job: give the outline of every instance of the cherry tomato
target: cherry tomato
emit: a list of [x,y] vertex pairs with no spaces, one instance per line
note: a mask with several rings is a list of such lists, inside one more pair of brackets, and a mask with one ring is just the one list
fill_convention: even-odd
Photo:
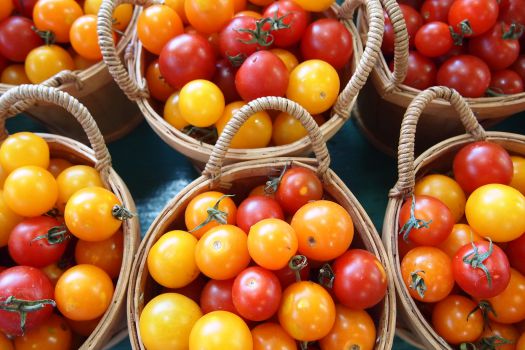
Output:
[[234,14],[234,5],[232,0],[201,1],[199,0],[185,0],[184,9],[189,22],[198,32],[209,34],[220,31],[233,16]]
[[328,335],[319,341],[321,350],[336,350],[357,348],[361,350],[370,350],[374,349],[376,340],[376,328],[373,320],[367,312],[363,310],[353,310],[342,305],[336,305],[336,318],[334,326]]
[[451,50],[454,44],[454,42],[447,23],[441,22],[429,22],[420,27],[415,36],[415,46],[420,53],[428,57],[437,57],[445,54]]
[[[457,90],[462,96],[475,98],[484,96],[485,92],[489,86],[490,82],[490,71],[486,63],[477,57],[469,55],[460,55],[451,57],[442,64],[437,73],[436,81],[438,85],[446,86]],[[459,0],[457,2],[464,1]]]
[[147,50],[157,55],[161,54],[162,49],[166,44],[171,39],[183,33],[183,25],[181,20],[176,11],[170,7],[165,5],[153,5],[144,9],[142,13],[139,16],[137,23],[137,34],[140,41]]
[[0,310],[0,330],[8,335],[19,336],[28,331],[37,328],[49,318],[53,311],[53,286],[47,277],[39,270],[35,268],[26,266],[16,266],[7,269],[0,273],[0,302],[7,306],[15,306],[16,301],[9,303],[5,300],[11,296],[17,299],[29,301],[40,301],[43,307],[26,313],[25,326],[21,322],[21,316],[19,312]]
[[520,273],[516,270],[511,268],[511,276],[510,281],[506,289],[498,295],[492,298],[488,299],[495,313],[489,311],[489,317],[496,322],[507,324],[516,323],[525,320],[525,276]]
[[73,51],[73,57],[74,65],[76,70],[85,70],[91,67],[99,62],[99,60],[89,60],[81,56],[72,50],[70,51]]
[[[321,12],[326,10],[330,8],[335,2],[335,0],[294,0],[294,1],[307,11],[316,12]],[[261,0],[253,1],[255,0],[250,0],[250,2],[260,5]]]
[[197,244],[197,239],[189,233],[184,231],[177,230],[168,232],[161,236],[159,240],[153,245],[148,254],[147,263],[149,272],[155,281],[163,286],[170,288],[180,288],[187,285],[197,278],[199,271],[195,262],[195,248]]
[[[113,28],[120,31],[125,31],[132,18],[133,14],[133,6],[130,4],[119,4],[113,12]],[[97,15],[100,7],[102,3],[102,0],[85,0],[83,7],[85,14]]]
[[[187,230],[198,238],[200,238],[210,229],[217,226],[222,222],[232,225],[236,225],[236,215],[237,207],[231,198],[220,192],[210,191],[198,195],[190,201],[185,211],[185,222]],[[209,215],[208,211],[213,208],[218,209],[218,211],[213,213],[212,217],[219,220],[212,220],[200,228],[195,230],[199,225],[203,224]]]
[[518,238],[510,242],[507,246],[505,250],[510,263],[513,268],[517,269],[520,273],[525,274],[525,259],[522,258],[525,256],[525,233]]
[[513,175],[513,167],[511,158],[507,151],[501,146],[497,144],[485,141],[477,141],[469,144],[463,147],[456,155],[454,159],[453,166],[454,176],[456,180],[467,193],[471,193],[477,188],[483,185],[494,183],[505,184],[509,184]]
[[451,295],[446,298],[435,305],[432,315],[432,324],[437,333],[446,340],[449,344],[457,345],[466,342],[474,342],[479,338],[483,331],[483,318],[480,311],[472,312],[477,306],[475,302],[463,296],[457,295]]
[[4,201],[10,209],[19,215],[30,217],[39,216],[51,210],[56,202],[58,195],[58,187],[55,178],[45,169],[35,166],[23,166],[12,171],[6,179],[4,185]]
[[52,314],[45,322],[38,327],[25,333],[23,336],[15,338],[14,343],[16,350],[32,350],[36,349],[57,350],[68,350],[71,348],[72,338],[72,334],[70,328],[62,316]]
[[275,193],[269,193],[267,189],[265,188],[268,186],[264,185],[261,185],[254,187],[250,192],[248,196],[263,196],[275,199]]
[[208,281],[202,290],[200,297],[200,306],[203,313],[206,314],[215,311],[221,310],[230,312],[240,316],[233,303],[232,296],[232,291],[234,279],[230,279],[226,280],[212,280]]
[[520,335],[518,331],[515,326],[503,324],[495,322],[490,322],[487,328],[486,326],[481,336],[480,340],[485,341],[490,343],[493,342],[495,348],[499,350],[521,350],[515,346]]
[[189,298],[197,303],[200,303],[201,293],[203,289],[208,281],[206,277],[200,274],[196,279],[186,286],[181,288],[172,289],[166,288],[164,292],[171,292],[181,294]]
[[188,22],[185,12],[184,7],[184,0],[166,0],[163,5],[166,5],[170,7],[174,10],[176,11],[183,23],[187,24]]
[[514,36],[509,32],[510,26],[503,23],[499,23],[483,34],[472,38],[469,42],[469,52],[474,55],[480,58],[488,65],[491,70],[501,70],[509,67],[518,58],[520,50],[520,45],[518,39],[519,36]]
[[525,81],[525,55],[520,55],[516,61],[512,64],[511,69],[515,71],[515,72],[519,74],[523,81]]
[[50,78],[56,74],[64,70],[74,70],[75,68],[74,61],[68,52],[61,47],[56,45],[47,45],[45,46],[41,46],[34,49],[30,52],[26,58],[25,65],[25,71],[30,81],[34,84],[40,83]]
[[353,309],[367,309],[377,304],[384,298],[387,288],[387,276],[384,268],[379,260],[371,253],[365,250],[359,249],[351,249],[336,259],[333,265],[333,270],[335,277],[333,283],[333,289],[338,301],[342,304]]
[[47,168],[49,164],[49,147],[43,138],[31,132],[20,132],[9,136],[7,138],[0,146],[0,163],[3,169],[8,173],[20,167],[30,165],[38,166],[43,168]]
[[299,64],[299,62],[296,56],[291,52],[287,50],[276,48],[269,51],[276,55],[282,60],[286,67],[289,73],[291,73],[295,67]]
[[[422,90],[435,85],[437,70],[435,63],[430,59],[422,55],[416,51],[410,51],[408,59],[407,74],[403,84],[417,89]],[[394,69],[394,63],[392,60],[389,66],[392,72]]]
[[273,33],[270,35],[270,30],[263,30],[257,33],[257,26],[260,26],[260,22],[257,18],[250,16],[233,17],[222,30],[219,35],[219,50],[221,55],[227,59],[240,60],[240,62],[258,50],[263,50],[267,48],[272,44],[271,40]]
[[219,87],[223,94],[225,99],[225,102],[228,103],[241,100],[235,86],[235,77],[237,70],[230,62],[228,59],[222,59],[216,62],[216,72],[214,76],[212,81]]
[[516,350],[524,350],[525,348],[525,332],[523,333],[522,333],[518,340],[516,344]]
[[522,0],[502,0],[499,2],[499,15],[498,20],[504,21],[506,23],[510,24],[514,23],[523,25],[525,22],[525,8]]
[[482,34],[490,30],[496,23],[498,16],[498,11],[499,9],[497,0],[458,0],[453,2],[449,10],[448,17],[448,22],[456,32],[465,36],[466,37],[474,37]]
[[247,246],[247,236],[242,230],[235,226],[231,225],[221,225],[209,229],[200,239],[197,244],[195,251],[195,260],[200,271],[210,278],[221,280],[233,278],[248,266],[250,259]]
[[[5,335],[1,332],[0,333],[0,348],[4,350],[15,350],[13,342]],[[294,343],[295,345],[295,342]]]
[[[70,41],[73,48],[80,56],[90,60],[102,60],[102,54],[98,43],[97,24],[97,15],[84,15],[77,18],[73,23],[70,30]],[[116,41],[117,37],[115,33],[113,33],[113,40]]]
[[[33,10],[35,5],[38,0],[13,0],[12,2],[14,5],[17,11],[18,12],[22,15],[26,17],[31,18],[33,14]],[[6,1],[5,6],[9,6]]]
[[213,48],[207,39],[198,34],[181,34],[168,41],[164,46],[159,57],[159,66],[161,74],[170,85],[176,89],[180,89],[187,83],[193,80],[200,79],[211,79],[215,72],[215,53]]
[[309,169],[298,167],[287,169],[281,179],[275,195],[277,200],[283,209],[288,214],[294,214],[297,210],[310,201],[320,200],[323,195],[323,187],[321,182],[315,173]]
[[321,60],[307,60],[298,65],[290,74],[288,88],[286,91],[286,97],[300,104],[311,114],[319,114],[328,110],[335,102],[339,93],[340,85],[339,77],[336,70],[329,64]]
[[337,203],[325,200],[311,202],[306,204],[298,210],[292,218],[291,225],[297,234],[298,240],[298,252],[306,256],[307,258],[319,261],[328,261],[336,258],[345,252],[351,244],[354,234],[354,228],[352,219],[346,210]]
[[278,202],[274,199],[264,196],[250,196],[241,202],[237,211],[237,226],[247,233],[250,232],[250,228],[255,224],[263,220],[263,219],[274,218],[284,220],[284,214]]
[[466,208],[466,217],[470,226],[479,234],[484,237],[488,237],[495,242],[506,242],[511,241],[519,237],[525,230],[525,197],[520,192],[509,186],[497,184],[489,184],[479,188],[472,193],[467,201]]
[[50,158],[49,163],[47,170],[56,178],[59,176],[62,171],[68,168],[73,166],[74,165],[70,162],[64,159],[60,158]]
[[69,262],[65,262],[61,260],[60,260],[56,263],[54,263],[44,267],[40,269],[49,279],[53,286],[56,286],[56,283],[61,276],[70,266],[66,266],[70,263]]
[[199,127],[207,127],[212,125],[220,119],[224,112],[225,106],[224,96],[218,87],[210,81],[204,80],[195,80],[184,85],[179,95],[179,108],[183,119],[192,125]]
[[25,59],[29,52],[35,48],[44,44],[44,42],[32,28],[34,25],[30,19],[18,16],[11,16],[0,23],[0,54],[8,59],[8,60],[16,62],[24,62]]
[[33,18],[36,28],[42,31],[52,31],[54,38],[58,43],[68,43],[70,37],[69,32],[71,27],[75,20],[83,15],[82,7],[74,0],[39,0],[35,5],[33,9]]
[[179,130],[183,130],[186,126],[190,125],[182,116],[180,111],[179,104],[179,91],[172,93],[172,95],[168,97],[164,106],[164,112],[163,116],[166,121],[172,126]]
[[113,213],[114,208],[122,208],[122,204],[115,194],[101,187],[86,187],[74,193],[70,198],[66,205],[64,215],[65,223],[70,232],[78,238],[87,241],[102,241],[112,236],[122,226],[122,221],[116,218]]
[[[416,34],[418,30],[424,23],[423,18],[417,10],[410,6],[403,4],[399,4],[400,9],[403,16],[406,24],[410,42],[409,41],[410,47],[414,47],[415,42],[414,42]],[[394,53],[394,28],[388,15],[386,11],[384,11],[385,24],[384,33],[384,37],[381,48],[383,53],[387,55],[390,55]]]
[[[283,290],[292,284],[299,281],[297,279],[296,272],[287,265],[281,269],[273,271],[278,278],[280,282],[281,286]],[[299,276],[301,280],[308,280],[310,275],[311,265],[306,260],[306,264],[299,272]]]
[[235,85],[241,97],[246,101],[250,101],[259,97],[272,96],[284,96],[287,90],[289,79],[289,74],[283,62],[274,54],[268,51],[258,51],[249,56],[240,67],[236,74],[235,81]]
[[250,10],[245,10],[243,11],[237,12],[234,16],[234,17],[238,17],[247,16],[253,17],[257,19],[261,19],[262,18],[262,14],[258,12]]
[[321,339],[328,335],[335,322],[336,316],[336,309],[332,298],[326,290],[318,284],[307,281],[294,283],[283,292],[281,305],[278,312],[279,322],[286,332],[294,338],[300,341],[312,341]]
[[434,197],[442,202],[448,207],[456,222],[460,220],[463,216],[466,202],[466,198],[462,189],[456,181],[447,176],[439,174],[432,174],[424,177],[417,181],[414,191],[415,196],[424,195]]
[[10,65],[3,70],[0,77],[0,82],[4,84],[16,85],[27,84],[31,83],[25,72],[24,65],[20,64],[14,64]]
[[66,317],[73,320],[84,321],[96,318],[104,314],[111,302],[114,290],[113,284],[109,276],[101,269],[93,265],[85,264],[81,264],[73,267],[64,272],[64,273],[57,282],[55,289],[55,297],[58,310]]
[[189,348],[197,350],[212,349],[244,350],[253,348],[253,342],[250,330],[244,321],[238,316],[232,313],[225,311],[214,311],[203,316],[196,322],[191,331],[189,342]]
[[401,265],[401,271],[405,285],[413,298],[419,301],[428,302],[436,302],[442,300],[447,297],[452,290],[454,283],[451,260],[446,254],[437,248],[433,247],[426,247],[417,247],[408,252],[402,260]]
[[[263,17],[268,18],[275,18],[282,27],[282,28],[272,31],[271,35],[273,38],[273,44],[278,47],[284,48],[289,47],[299,42],[306,35],[305,31],[310,20],[310,14],[294,1],[288,0],[280,0],[270,4],[264,11]],[[341,39],[334,36],[328,36],[331,40],[344,42],[347,38],[347,36]],[[270,24],[269,23],[264,28],[269,30]],[[335,28],[326,26],[325,25],[324,29],[330,28],[332,30]],[[351,39],[350,41],[350,47],[352,47]],[[341,33],[337,32],[338,36]]]
[[79,240],[75,247],[75,261],[79,264],[89,264],[97,266],[103,270],[112,278],[116,278],[119,276],[123,257],[124,244],[123,241],[123,234],[121,230],[119,231],[106,240],[94,242]]
[[0,191],[0,247],[5,247],[8,243],[9,237],[13,228],[21,221],[22,221],[22,217],[11,210],[7,205],[4,199],[3,193],[4,192]]
[[420,12],[423,18],[426,23],[437,21],[444,22],[446,23],[448,20],[448,13],[451,5],[454,0],[425,0],[421,6]]
[[473,231],[471,227],[465,224],[454,224],[452,231],[445,241],[440,244],[437,247],[447,254],[452,260],[459,249],[464,246],[473,242],[479,242],[485,239]]
[[67,319],[65,319],[67,323],[73,332],[74,334],[79,335],[85,337],[89,337],[93,332],[96,328],[102,317],[100,317],[92,320],[84,321],[76,321],[65,318]]
[[280,113],[275,119],[273,124],[272,137],[273,142],[277,146],[289,144],[299,140],[308,135],[307,131],[298,119],[286,113]]
[[202,317],[202,313],[198,305],[190,299],[180,294],[174,293],[166,293],[157,296],[149,301],[143,309],[139,319],[139,330],[141,339],[145,347],[149,350],[182,349],[188,349],[190,339],[190,332],[198,320]]
[[522,79],[519,74],[510,69],[500,70],[501,71],[492,72],[490,85],[489,88],[492,93],[499,94],[507,95],[520,93],[524,91],[524,83]]
[[74,194],[79,190],[87,187],[91,187],[95,186],[102,187],[103,185],[99,172],[94,167],[83,165],[76,165],[68,168],[61,172],[57,178],[58,192],[58,206],[61,208],[65,208],[65,206],[73,194]]
[[297,346],[295,340],[287,334],[285,330],[278,324],[270,322],[263,323],[253,328],[251,332],[253,340],[253,350],[297,350]]

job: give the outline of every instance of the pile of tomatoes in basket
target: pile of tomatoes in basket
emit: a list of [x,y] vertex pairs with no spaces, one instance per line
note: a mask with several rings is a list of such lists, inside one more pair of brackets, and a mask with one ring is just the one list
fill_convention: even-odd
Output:
[[265,186],[257,186],[237,207],[234,196],[212,191],[201,193],[190,201],[184,212],[185,230],[174,230],[164,233],[148,252],[147,267],[152,278],[163,287],[161,294],[148,301],[140,315],[139,325],[141,339],[146,349],[218,349],[241,350],[273,348],[285,350],[306,349],[340,350],[344,348],[374,349],[376,329],[372,318],[365,309],[372,308],[383,300],[387,287],[387,277],[381,262],[369,251],[349,247],[354,240],[354,227],[352,219],[344,208],[331,200],[323,199],[323,187],[316,174],[307,168],[291,167],[271,182],[265,189],[275,188],[271,195],[264,191]]
[[[83,5],[74,0],[2,0],[0,6],[0,82],[6,84],[40,83],[64,70],[84,70],[103,58],[98,44],[97,27],[97,14],[102,0],[88,0],[82,1]],[[132,17],[133,7],[128,4],[118,6],[114,13],[114,29],[121,32],[125,30]]]
[[474,349],[525,349],[525,157],[512,156],[502,147],[495,143],[483,141],[466,145],[455,154],[452,172],[453,178],[442,174],[426,175],[416,183],[415,196],[404,203],[399,215],[400,233],[399,242],[403,280],[412,297],[419,302],[420,309],[431,321],[436,332],[452,345],[468,344],[475,345]]
[[23,132],[10,135],[0,146],[1,183],[0,200],[0,304],[0,349],[66,349],[90,335],[111,303],[114,290],[113,280],[118,279],[123,255],[123,235],[120,229],[122,221],[114,217],[112,210],[122,211],[119,199],[111,192],[105,189],[99,174],[93,167],[85,165],[74,165],[62,158],[50,158],[49,147],[44,139],[34,133]]
[[[525,55],[523,55],[525,43],[522,39],[525,22],[525,1],[521,0],[409,0],[399,2],[407,27],[410,43],[407,77],[404,84],[422,90],[434,85],[447,86],[455,89],[464,97],[500,96],[524,92],[525,74]],[[391,58],[394,50],[394,34],[391,20],[387,18],[384,39],[382,49],[384,54]]]
[[[151,53],[145,73],[151,97],[165,104],[163,114],[166,121],[174,127],[202,140],[213,143],[217,133],[221,133],[228,121],[238,109],[251,100],[266,96],[284,96],[300,104],[322,124],[326,118],[321,115],[330,109],[339,95],[343,70],[353,56],[353,38],[345,25],[334,18],[327,18],[320,12],[328,9],[335,0],[281,0],[277,1],[253,0],[247,5],[246,0],[194,1],[169,0],[165,5],[154,5],[144,9],[138,18],[137,29],[138,37],[146,50]],[[292,143],[306,136],[306,131],[294,117],[284,113],[272,118],[267,112],[260,112],[250,118],[234,138],[232,148],[255,148]]]

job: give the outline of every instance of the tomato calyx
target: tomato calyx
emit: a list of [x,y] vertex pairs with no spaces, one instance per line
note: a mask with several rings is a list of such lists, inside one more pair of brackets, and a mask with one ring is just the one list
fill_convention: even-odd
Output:
[[187,135],[192,137],[202,142],[214,142],[217,138],[218,137],[217,130],[215,127],[198,127],[189,125],[185,127],[184,127],[182,131]]
[[463,262],[469,265],[474,269],[480,268],[485,274],[487,278],[489,288],[493,287],[492,286],[492,277],[488,269],[484,264],[484,261],[488,259],[492,255],[493,251],[493,245],[492,240],[488,237],[489,243],[489,248],[487,252],[480,254],[477,246],[472,241],[471,243],[473,248],[473,252],[463,257]]
[[291,270],[295,272],[296,281],[300,283],[301,279],[300,271],[308,265],[308,261],[306,257],[303,255],[294,255],[290,260],[288,265]]
[[524,27],[522,24],[516,23],[512,23],[507,31],[504,30],[504,24],[502,23],[503,30],[502,39],[507,40],[515,40],[519,39],[522,35],[524,31]]
[[453,43],[455,46],[459,46],[463,45],[463,41],[464,37],[462,34],[458,34],[451,25],[450,27],[449,25],[449,29],[452,39],[453,39]]
[[240,67],[247,57],[245,54],[241,53],[238,54],[234,56],[227,55],[227,58],[231,65],[235,68],[236,68]]
[[399,233],[403,236],[403,238],[407,243],[410,232],[413,228],[417,229],[422,228],[429,228],[429,226],[432,222],[432,220],[426,221],[419,219],[415,218],[415,207],[416,203],[414,194],[412,195],[412,199],[410,211],[410,217],[408,221],[403,225]]
[[[257,44],[262,47],[268,47],[272,45],[274,41],[274,37],[270,34],[274,27],[274,23],[272,18],[265,17],[267,18],[262,18],[255,21],[256,27],[254,30],[245,28],[239,28],[234,30],[240,33],[248,33],[252,37],[248,40],[237,39],[241,42],[247,45]],[[271,24],[271,25],[269,30],[263,29],[267,22]]]
[[460,33],[464,36],[468,36],[473,34],[474,33],[471,26],[469,21],[467,20],[469,19],[462,20],[459,24]]
[[40,30],[34,26],[31,27],[31,28],[38,36],[44,40],[46,46],[47,45],[51,45],[55,43],[55,34],[51,31],[44,31]]
[[8,296],[5,300],[0,302],[0,310],[11,312],[18,313],[20,317],[20,328],[23,335],[25,332],[25,328],[27,317],[27,312],[33,312],[38,311],[42,309],[47,305],[51,305],[52,307],[56,307],[56,302],[51,299],[29,300],[19,299],[12,296]]
[[207,212],[208,216],[203,222],[188,232],[191,233],[197,231],[211,222],[214,221],[218,222],[219,224],[226,225],[227,221],[228,213],[219,209],[219,205],[222,200],[227,197],[233,197],[236,195],[230,194],[223,194],[217,201],[212,208],[207,208]]
[[66,227],[62,225],[63,226],[57,226],[50,228],[47,232],[47,233],[38,236],[31,240],[31,242],[34,242],[39,240],[46,239],[49,244],[52,245],[59,244],[70,238],[70,236],[67,231]]
[[419,273],[425,274],[425,271],[421,270],[417,270],[415,271],[410,273],[411,282],[410,283],[409,287],[417,292],[420,297],[423,298],[427,289],[426,283],[425,282],[422,276],[419,275]]
[[54,208],[43,214],[43,216],[51,217],[52,218],[56,218],[62,216],[57,208]]
[[328,263],[323,265],[319,271],[318,281],[320,285],[325,286],[323,287],[331,288],[333,287],[333,283],[335,279],[335,274],[330,264],[329,265]]
[[126,208],[120,205],[115,205],[112,209],[112,216],[121,221],[124,221],[132,218],[137,215]]
[[491,350],[496,349],[501,346],[508,344],[513,344],[513,341],[505,338],[498,335],[493,335],[493,336],[482,338],[476,343],[462,343],[460,346],[460,350]]
[[266,183],[265,185],[264,192],[267,194],[271,194],[276,193],[284,175],[288,169],[290,166],[291,168],[291,163],[287,164],[286,163],[284,167],[281,171],[278,177],[269,177],[269,179]]
[[484,322],[485,327],[487,327],[492,328],[490,327],[490,323],[489,314],[491,313],[496,317],[497,317],[497,313],[496,312],[489,301],[487,300],[481,300],[475,308],[468,314],[467,319],[467,321],[470,317],[470,316],[479,311],[483,314],[482,315]]

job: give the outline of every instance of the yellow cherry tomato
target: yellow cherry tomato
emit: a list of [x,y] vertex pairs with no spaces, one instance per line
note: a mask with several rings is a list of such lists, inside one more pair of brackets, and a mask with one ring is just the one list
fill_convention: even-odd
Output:
[[29,217],[39,216],[47,212],[53,208],[56,202],[58,195],[58,187],[55,179],[51,173],[44,169],[36,166],[23,166],[12,171],[6,179],[4,185],[4,198],[5,202],[10,209],[19,215]]
[[244,321],[238,316],[230,312],[224,311],[214,311],[205,315],[198,320],[191,331],[189,349],[194,350],[222,349],[235,350],[246,350],[253,349],[253,342],[250,330]]
[[510,156],[513,164],[513,177],[510,186],[516,189],[525,195],[525,158],[517,156]]
[[75,68],[74,62],[70,54],[66,50],[59,46],[55,45],[45,45],[36,48],[31,51],[26,58],[25,65],[25,71],[30,81],[35,84],[40,83],[60,72],[64,70],[74,70]]
[[180,130],[184,129],[186,126],[190,125],[182,116],[179,106],[179,92],[177,91],[172,94],[166,101],[164,108],[164,113],[163,115],[165,120],[171,125],[177,129]]
[[282,60],[286,67],[289,73],[291,73],[295,67],[299,64],[299,62],[295,55],[289,51],[284,49],[276,48],[277,49],[273,49],[269,50],[276,55]]
[[98,267],[105,271],[111,278],[118,278],[120,271],[123,257],[124,247],[122,230],[120,230],[105,240],[94,242],[79,240],[75,247],[75,260],[77,264],[90,264]]
[[272,137],[274,144],[277,146],[289,144],[299,140],[308,135],[307,131],[298,119],[286,113],[280,113],[275,119],[273,124],[273,128]]
[[185,0],[184,7],[185,13],[190,24],[199,32],[206,34],[211,34],[220,31],[234,15],[234,5],[233,0],[216,0],[212,1],[206,0]]
[[174,93],[175,89],[169,85],[160,73],[159,62],[157,58],[148,65],[146,72],[146,79],[151,96],[156,99],[160,101],[165,101]]
[[335,4],[335,0],[294,0],[297,4],[307,11],[315,12],[319,12],[324,11],[328,9],[334,4]]
[[432,174],[424,177],[417,181],[414,191],[414,195],[427,195],[438,199],[446,205],[450,210],[456,222],[458,222],[462,217],[464,213],[466,201],[465,194],[459,184],[453,179],[447,176],[439,174]]
[[172,8],[172,9],[176,11],[183,23],[188,23],[184,8],[184,0],[165,0],[163,4]]
[[488,237],[495,242],[507,242],[515,239],[522,235],[525,230],[525,196],[515,189],[509,186],[498,184],[490,184],[479,187],[468,198],[465,212],[467,220],[472,229],[480,235],[484,237]]
[[179,99],[179,109],[184,119],[191,125],[199,127],[207,127],[216,123],[223,114],[225,107],[225,102],[224,97],[220,89],[212,82],[200,79],[189,82],[185,85],[180,92]]
[[47,168],[49,164],[49,148],[47,142],[42,137],[30,132],[20,132],[9,136],[2,144],[0,147],[0,163],[3,169],[8,173],[12,172],[15,169],[23,166],[32,165]]
[[114,209],[122,206],[121,202],[112,192],[100,187],[87,187],[76,192],[71,196],[66,205],[64,215],[65,222],[67,227],[73,235],[80,239],[87,241],[101,241],[107,239],[116,232],[121,227],[122,221],[116,218],[113,214]]
[[25,84],[29,84],[31,83],[25,72],[25,68],[23,64],[12,64],[5,68],[2,72],[0,78],[0,82],[4,84],[18,85]]
[[[97,15],[85,15],[76,19],[72,25],[70,31],[70,41],[72,46],[76,53],[89,60],[102,60],[102,54],[98,43],[97,24]],[[115,42],[117,38],[115,33],[113,33],[113,39]]]
[[28,331],[23,335],[14,339],[15,349],[18,350],[34,350],[38,349],[53,350],[70,350],[72,343],[72,334],[70,328],[64,318],[56,314],[52,314],[45,322],[36,328]]
[[58,158],[51,158],[49,161],[48,169],[47,170],[56,178],[59,176],[62,171],[68,168],[73,166],[73,164],[68,161],[64,159]]
[[176,230],[165,233],[152,247],[148,254],[147,263],[149,272],[155,281],[165,287],[170,288],[180,288],[184,287],[196,279],[200,272],[195,261],[195,250],[197,243],[197,238],[185,231]]
[[58,204],[59,208],[65,208],[65,205],[74,193],[83,188],[95,186],[102,187],[103,185],[100,175],[96,169],[90,166],[82,165],[75,165],[63,170],[57,178],[58,190]]
[[7,245],[10,234],[12,230],[16,225],[22,221],[23,217],[17,214],[8,207],[4,199],[3,192],[4,191],[0,191],[0,247],[3,247]]
[[[232,148],[241,148],[245,149],[266,147],[270,142],[272,134],[272,123],[271,118],[267,112],[263,111],[251,115],[248,119],[240,128],[232,140],[230,146]],[[225,108],[223,114],[215,124],[219,135],[220,135],[228,123],[239,109],[245,105],[245,103],[241,101],[228,104]]]
[[139,321],[139,325],[140,335],[146,349],[151,350],[184,350],[189,348],[190,338],[190,333],[202,315],[200,308],[194,301],[180,294],[174,293],[166,293],[157,296],[148,302],[142,311]]
[[0,332],[0,349],[5,350],[15,350],[14,346],[11,340],[5,336],[3,332]]
[[143,10],[143,11],[139,16],[137,23],[137,30],[138,38],[146,49],[150,52],[159,55],[162,49],[167,42],[174,37],[184,32],[182,21],[175,10],[168,6],[162,5],[152,5]]
[[321,60],[309,60],[301,63],[290,73],[289,83],[286,95],[288,98],[300,104],[311,114],[315,114],[322,113],[329,109],[335,102],[339,93],[340,83],[339,77],[336,70],[329,64]]
[[[114,9],[113,16],[113,28],[120,31],[124,31],[127,27],[132,18],[133,10],[133,6],[130,4],[121,4]],[[102,3],[102,0],[85,0],[83,8],[85,14],[97,15],[100,7]]]
[[71,27],[75,20],[83,15],[82,7],[74,0],[38,0],[33,9],[33,20],[37,29],[41,31],[51,31],[54,35],[56,42],[61,43],[69,43],[69,32]]

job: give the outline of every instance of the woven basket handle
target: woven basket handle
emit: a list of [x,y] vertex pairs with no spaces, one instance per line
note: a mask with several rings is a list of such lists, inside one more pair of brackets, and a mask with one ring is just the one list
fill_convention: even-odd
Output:
[[113,13],[116,7],[121,4],[127,3],[139,6],[149,6],[157,3],[157,0],[103,0],[98,13],[97,31],[100,49],[105,63],[110,73],[116,82],[130,100],[134,101],[143,98],[149,98],[149,93],[146,84],[140,85],[132,79],[123,64],[117,52],[113,36]]
[[238,131],[241,126],[254,114],[266,110],[278,110],[289,114],[298,119],[307,131],[311,142],[313,150],[318,161],[318,174],[325,182],[329,181],[328,172],[330,161],[330,156],[325,142],[319,127],[310,114],[300,105],[290,100],[280,97],[261,97],[250,102],[238,110],[227,124],[216,143],[204,170],[203,175],[210,177],[217,184],[220,180],[221,172],[224,159],[229,148],[232,139]]
[[389,85],[385,89],[386,92],[390,92],[397,86],[403,83],[406,77],[408,65],[409,47],[409,37],[406,26],[405,20],[400,7],[396,0],[381,0],[382,3],[391,21],[394,31],[394,71],[391,76]]
[[0,140],[4,140],[8,135],[5,126],[6,119],[10,116],[11,108],[13,105],[27,101],[32,101],[50,103],[61,107],[73,115],[80,124],[85,132],[94,151],[96,160],[95,168],[99,171],[104,184],[108,184],[109,171],[111,167],[111,158],[103,137],[95,121],[85,106],[72,96],[55,88],[41,85],[21,85],[9,90],[0,97]]
[[369,26],[367,38],[364,51],[360,59],[353,75],[339,96],[334,106],[334,110],[337,115],[346,120],[350,117],[350,107],[354,99],[365,84],[381,53],[381,47],[384,29],[384,20],[382,7],[378,0],[346,0],[339,6],[334,5],[338,17],[342,20],[351,22],[353,19],[353,14],[355,9],[360,6],[365,6]]
[[414,151],[416,132],[416,127],[420,116],[428,104],[429,104],[435,99],[441,98],[447,100],[456,111],[467,132],[476,140],[484,140],[486,137],[486,133],[464,99],[456,90],[446,87],[436,86],[427,89],[418,94],[410,104],[405,113],[401,126],[398,150],[398,180],[393,189],[390,190],[389,197],[405,197],[411,194],[414,188],[415,184]]

